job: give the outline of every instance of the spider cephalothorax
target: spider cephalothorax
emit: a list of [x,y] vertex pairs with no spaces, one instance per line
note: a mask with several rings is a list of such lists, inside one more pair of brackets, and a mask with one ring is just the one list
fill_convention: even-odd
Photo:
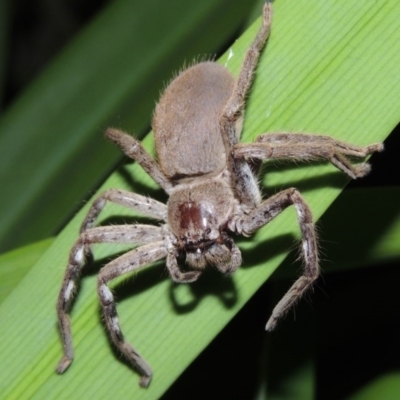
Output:
[[[63,373],[71,363],[74,356],[70,323],[68,314],[84,261],[84,255],[94,243],[127,243],[139,246],[110,262],[100,270],[98,281],[98,293],[107,329],[112,341],[141,376],[140,386],[147,387],[152,377],[152,369],[139,354],[124,338],[119,325],[114,297],[108,286],[113,279],[138,269],[160,259],[165,259],[167,269],[175,282],[191,282],[197,280],[206,266],[212,266],[224,273],[233,273],[240,265],[242,260],[240,251],[232,239],[235,234],[249,236],[273,219],[291,205],[295,206],[302,237],[302,257],[304,261],[304,272],[292,286],[275,308],[266,326],[266,330],[272,330],[278,321],[315,281],[319,273],[318,251],[315,230],[310,209],[296,188],[288,188],[262,201],[253,163],[268,159],[312,160],[319,159],[329,161],[352,178],[364,176],[369,170],[369,165],[364,163],[354,166],[346,156],[362,157],[384,148],[380,143],[364,147],[351,145],[326,136],[298,133],[280,132],[261,134],[254,143],[239,143],[245,102],[261,51],[269,34],[271,18],[271,3],[264,5],[262,26],[246,55],[239,77],[235,79],[225,67],[212,62],[199,63],[180,73],[165,90],[155,110],[153,124],[158,163],[148,154],[136,139],[116,129],[107,129],[106,136],[113,141],[130,157],[137,161],[170,197],[167,205],[146,197],[127,191],[111,189],[103,193],[94,201],[82,226],[80,236],[72,249],[57,305],[60,329],[65,354],[57,366],[57,373]],[[162,226],[136,224],[98,227],[92,227],[107,201],[131,208],[150,218],[163,222]],[[178,259],[184,258],[187,265],[183,271],[178,263]]]
[[235,270],[241,263],[240,253],[233,241],[226,232],[227,225],[232,217],[234,209],[237,205],[231,188],[220,178],[213,177],[203,182],[190,183],[186,182],[178,185],[171,193],[168,205],[168,225],[177,242],[177,247],[186,253],[186,261],[189,266],[197,270],[203,270],[208,264],[224,271]]

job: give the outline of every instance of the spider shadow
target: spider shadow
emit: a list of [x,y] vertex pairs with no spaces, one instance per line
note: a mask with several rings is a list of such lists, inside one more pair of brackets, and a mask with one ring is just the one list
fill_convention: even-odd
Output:
[[179,299],[179,291],[183,285],[177,284],[171,281],[171,284],[169,290],[169,298],[177,314],[185,314],[195,310],[202,301],[208,296],[218,297],[222,304],[226,309],[230,309],[237,303],[238,297],[238,291],[234,280],[232,276],[222,274],[213,268],[207,268],[199,278],[197,281],[185,286],[190,292],[192,299],[183,304]]
[[[237,300],[237,290],[232,276],[223,275],[212,268],[207,268],[205,272],[200,276],[199,280],[188,285],[176,283],[171,280],[165,265],[165,258],[153,264],[149,268],[141,269],[138,278],[135,273],[113,286],[113,292],[117,301],[121,302],[148,290],[166,280],[170,280],[170,284],[168,296],[172,304],[174,311],[178,314],[186,313],[195,309],[205,297],[212,295],[220,298],[221,302],[226,308],[230,308],[234,306]],[[115,259],[127,252],[123,251],[101,259],[92,260],[91,264],[87,263],[87,267],[82,274],[82,280],[88,276],[97,275],[100,269],[113,259]],[[183,286],[189,288],[194,299],[190,302],[185,304],[181,304],[178,299],[177,291]],[[181,270],[185,270],[184,261],[180,259]],[[99,315],[101,318],[101,309],[99,306]],[[138,281],[133,285],[134,280]]]
[[141,194],[159,201],[165,204],[168,197],[166,193],[160,188],[155,188],[134,180],[132,173],[129,171],[128,166],[134,163],[134,161],[129,160],[123,163],[118,169],[117,172],[120,176],[130,188],[130,189],[136,193]]
[[[307,192],[326,187],[342,189],[346,183],[346,176],[339,171],[332,171],[334,172],[324,173],[320,175],[294,180],[296,181],[285,181],[285,185],[273,186],[268,185],[268,178],[267,178],[267,183],[261,186],[267,193],[272,193],[293,187],[297,189],[301,192]],[[269,170],[265,171],[265,168],[260,174],[261,179],[265,179],[264,175],[268,176],[268,172],[276,172],[278,171],[284,173],[284,171],[289,170],[297,169],[300,167],[284,165],[284,168],[275,166]]]
[[[228,309],[233,307],[236,303],[238,299],[238,292],[233,275],[225,275],[210,266],[203,273],[196,282],[187,285],[171,282],[168,295],[174,309],[177,314],[184,314],[192,311],[208,296],[213,296],[218,297],[223,305]],[[171,280],[165,266],[165,259],[155,262],[151,267],[140,270],[140,277],[136,283],[132,285],[135,275],[128,277],[113,287],[116,299],[120,302],[146,291],[166,280]],[[292,234],[284,234],[261,242],[256,246],[250,249],[241,250],[243,258],[245,262],[241,268],[252,268],[256,265],[275,257],[283,253],[292,248],[297,239]],[[99,270],[112,259],[116,259],[126,252],[124,250],[109,257],[88,261],[87,265],[82,274],[82,280],[88,276],[97,275]],[[192,298],[189,302],[183,303],[179,301],[178,290],[183,286],[191,292]],[[239,243],[249,242],[252,238],[242,238]],[[184,260],[179,260],[182,269],[184,269]]]
[[[264,240],[260,242],[255,246],[249,249],[241,250],[242,256],[244,262],[241,268],[248,269],[253,268],[259,264],[267,261],[288,251],[288,249],[291,251],[295,250],[299,241],[294,235],[288,233],[276,236],[270,239]],[[239,247],[244,242],[242,239],[239,243]],[[246,238],[245,241],[251,241],[251,238]]]
[[[238,302],[238,290],[235,282],[234,275],[225,275],[213,268],[208,268],[196,282],[186,286],[192,295],[192,300],[182,304],[178,299],[177,291],[179,290],[179,286],[171,282],[169,296],[175,310],[179,314],[184,314],[193,311],[201,302],[206,296],[214,296],[219,298],[224,306],[228,309],[232,308]],[[241,268],[250,268],[255,265],[272,258],[287,251],[287,249],[293,247],[293,242],[297,240],[290,234],[284,234],[267,240],[263,241],[251,249],[241,250],[243,259],[245,262]],[[244,238],[240,240],[239,245],[247,241],[251,241],[251,238]]]

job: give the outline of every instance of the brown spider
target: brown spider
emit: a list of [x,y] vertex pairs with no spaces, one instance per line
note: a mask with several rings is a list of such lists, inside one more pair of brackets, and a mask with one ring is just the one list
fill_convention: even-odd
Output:
[[[234,78],[225,67],[213,62],[202,62],[185,70],[176,77],[165,90],[155,110],[153,124],[158,163],[148,154],[136,139],[116,129],[108,129],[105,135],[120,147],[124,153],[136,161],[170,196],[167,205],[128,191],[110,189],[99,196],[92,205],[82,225],[79,238],[72,248],[57,304],[57,308],[64,355],[57,367],[57,373],[64,373],[74,358],[69,312],[85,257],[93,243],[127,243],[140,246],[110,262],[100,270],[98,278],[98,291],[107,329],[112,341],[141,376],[140,385],[145,388],[149,385],[152,375],[151,367],[124,338],[120,329],[114,297],[107,284],[115,278],[139,269],[157,260],[165,258],[168,271],[175,282],[192,282],[198,279],[208,264],[225,274],[232,274],[242,263],[241,253],[231,236],[236,234],[249,236],[273,219],[289,206],[295,205],[302,237],[302,257],[304,261],[304,273],[292,286],[275,308],[266,326],[266,330],[273,330],[277,322],[314,282],[319,274],[317,241],[311,211],[300,193],[294,188],[284,190],[262,201],[255,174],[249,162],[276,159],[308,160],[321,159],[329,161],[353,179],[366,175],[371,170],[367,162],[353,166],[346,156],[364,157],[373,152],[383,150],[383,144],[375,144],[365,147],[353,146],[326,136],[282,132],[262,134],[251,144],[239,143],[245,103],[261,51],[269,35],[271,20],[271,3],[264,5],[262,26],[246,54],[238,79]],[[132,225],[92,227],[108,201],[133,209],[148,217],[165,222],[160,226],[137,224]],[[176,259],[181,255],[185,256],[189,271],[182,272]]]

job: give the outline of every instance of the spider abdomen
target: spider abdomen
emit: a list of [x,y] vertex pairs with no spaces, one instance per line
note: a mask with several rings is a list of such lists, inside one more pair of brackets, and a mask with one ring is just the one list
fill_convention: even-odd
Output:
[[169,178],[176,179],[199,176],[210,173],[222,171],[226,164],[226,150],[220,130],[219,121],[222,112],[233,92],[235,81],[233,77],[226,68],[213,62],[202,62],[191,67],[183,72],[171,82],[163,94],[155,110],[153,124],[157,153],[160,166],[164,174]]

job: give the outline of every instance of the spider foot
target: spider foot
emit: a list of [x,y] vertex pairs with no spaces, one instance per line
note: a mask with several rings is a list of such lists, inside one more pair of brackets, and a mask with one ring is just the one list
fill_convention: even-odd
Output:
[[266,326],[265,330],[270,332],[274,330],[275,330],[279,317],[271,316],[266,325]]
[[145,375],[141,376],[139,385],[143,388],[147,388],[149,385],[151,381],[151,376],[150,376]]
[[374,143],[374,144],[367,146],[366,151],[367,154],[370,154],[376,152],[382,152],[384,149],[384,145],[381,143]]
[[370,164],[366,163],[361,163],[363,164],[360,164],[355,167],[354,168],[354,172],[355,178],[358,178],[363,177],[368,174],[371,170],[371,168]]
[[171,275],[172,278],[174,282],[181,283],[190,283],[194,282],[198,279],[202,272],[200,271],[192,271],[188,272],[174,271]]
[[68,369],[71,364],[73,360],[72,358],[65,356],[63,356],[59,362],[57,366],[56,371],[58,374],[62,374]]

